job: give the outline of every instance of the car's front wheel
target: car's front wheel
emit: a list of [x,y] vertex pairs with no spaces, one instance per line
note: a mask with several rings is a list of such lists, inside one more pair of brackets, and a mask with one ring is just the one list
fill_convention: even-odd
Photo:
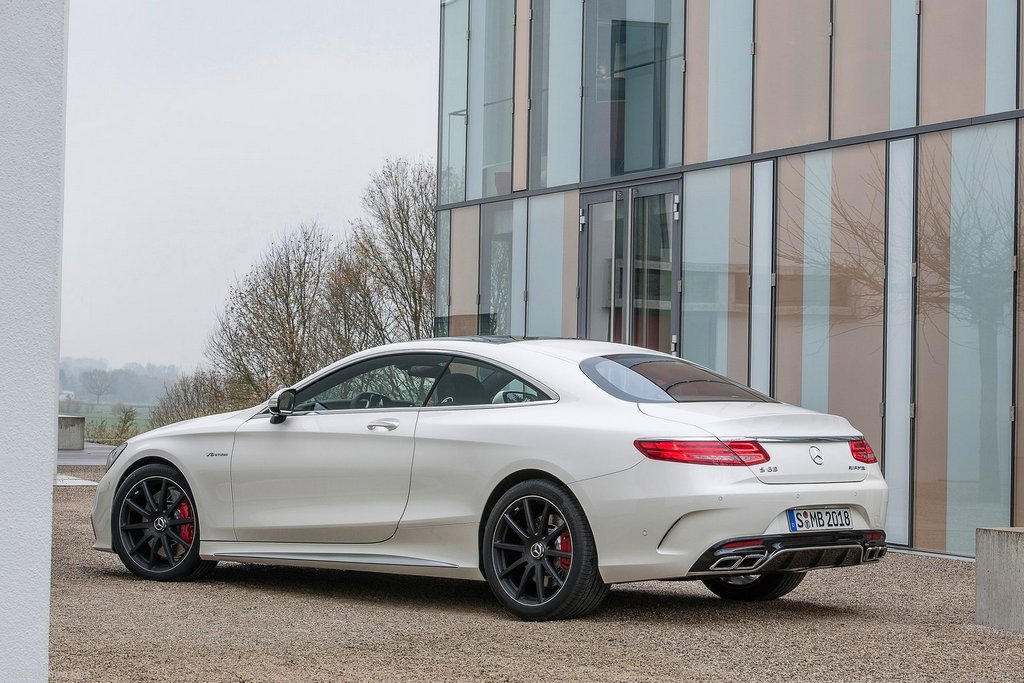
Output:
[[494,505],[485,525],[481,548],[484,574],[495,596],[506,609],[523,619],[539,621],[579,617],[591,611],[603,601],[609,590],[599,575],[596,546],[592,532],[580,505],[565,487],[546,480],[529,480],[511,487]]
[[202,560],[199,554],[199,517],[191,491],[183,475],[169,465],[149,464],[133,472],[122,482],[115,495],[112,508],[112,536],[114,549],[127,569],[141,578],[168,581],[197,578],[209,572],[218,563]]
[[741,601],[767,601],[776,599],[787,594],[796,588],[807,575],[803,572],[758,574],[702,579],[705,586],[715,594],[725,599]]

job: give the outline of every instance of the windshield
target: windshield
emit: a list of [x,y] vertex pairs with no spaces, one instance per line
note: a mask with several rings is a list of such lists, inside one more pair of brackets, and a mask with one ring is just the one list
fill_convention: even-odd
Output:
[[617,354],[590,358],[582,362],[580,366],[585,375],[606,392],[620,399],[636,402],[687,402],[734,401],[775,402],[771,398],[706,369],[683,360],[666,356],[650,354]]

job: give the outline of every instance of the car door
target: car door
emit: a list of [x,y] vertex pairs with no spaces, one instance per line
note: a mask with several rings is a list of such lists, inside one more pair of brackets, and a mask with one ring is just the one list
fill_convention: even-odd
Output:
[[374,543],[393,536],[408,500],[414,447],[414,436],[419,409],[449,360],[448,356],[427,354],[402,354],[371,358],[346,366],[296,389],[295,413],[275,425],[268,414],[255,416],[237,430],[231,458],[231,477],[235,536],[238,541],[337,543]]

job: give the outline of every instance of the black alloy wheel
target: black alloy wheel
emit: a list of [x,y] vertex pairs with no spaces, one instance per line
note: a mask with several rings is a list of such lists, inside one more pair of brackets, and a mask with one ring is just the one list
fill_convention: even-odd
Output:
[[721,598],[732,600],[752,602],[774,600],[787,594],[796,588],[806,578],[806,572],[787,572],[783,573],[755,574],[707,578],[702,580],[706,587]]
[[608,588],[600,578],[593,535],[578,503],[565,488],[543,480],[532,480],[514,486],[496,503],[489,516],[483,539],[484,573],[496,597],[512,613],[529,620],[565,619],[580,616],[597,607],[607,594]]
[[133,573],[142,578],[160,580],[175,580],[200,577],[216,565],[216,561],[203,561],[199,555],[199,519],[191,493],[181,473],[169,466],[155,464],[142,467],[128,476],[118,489],[112,510],[113,545],[124,565]]

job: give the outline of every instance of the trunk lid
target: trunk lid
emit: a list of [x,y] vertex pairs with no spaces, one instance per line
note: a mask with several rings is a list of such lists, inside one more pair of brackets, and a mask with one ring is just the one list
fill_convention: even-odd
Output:
[[[722,440],[757,440],[769,455],[769,462],[748,467],[758,479],[767,484],[823,483],[855,482],[865,480],[869,466],[854,459],[848,441],[861,437],[845,418],[819,413],[787,404],[748,402],[705,402],[701,403],[638,403],[640,411],[649,416],[701,428]],[[671,432],[661,435],[643,435],[671,437]]]

